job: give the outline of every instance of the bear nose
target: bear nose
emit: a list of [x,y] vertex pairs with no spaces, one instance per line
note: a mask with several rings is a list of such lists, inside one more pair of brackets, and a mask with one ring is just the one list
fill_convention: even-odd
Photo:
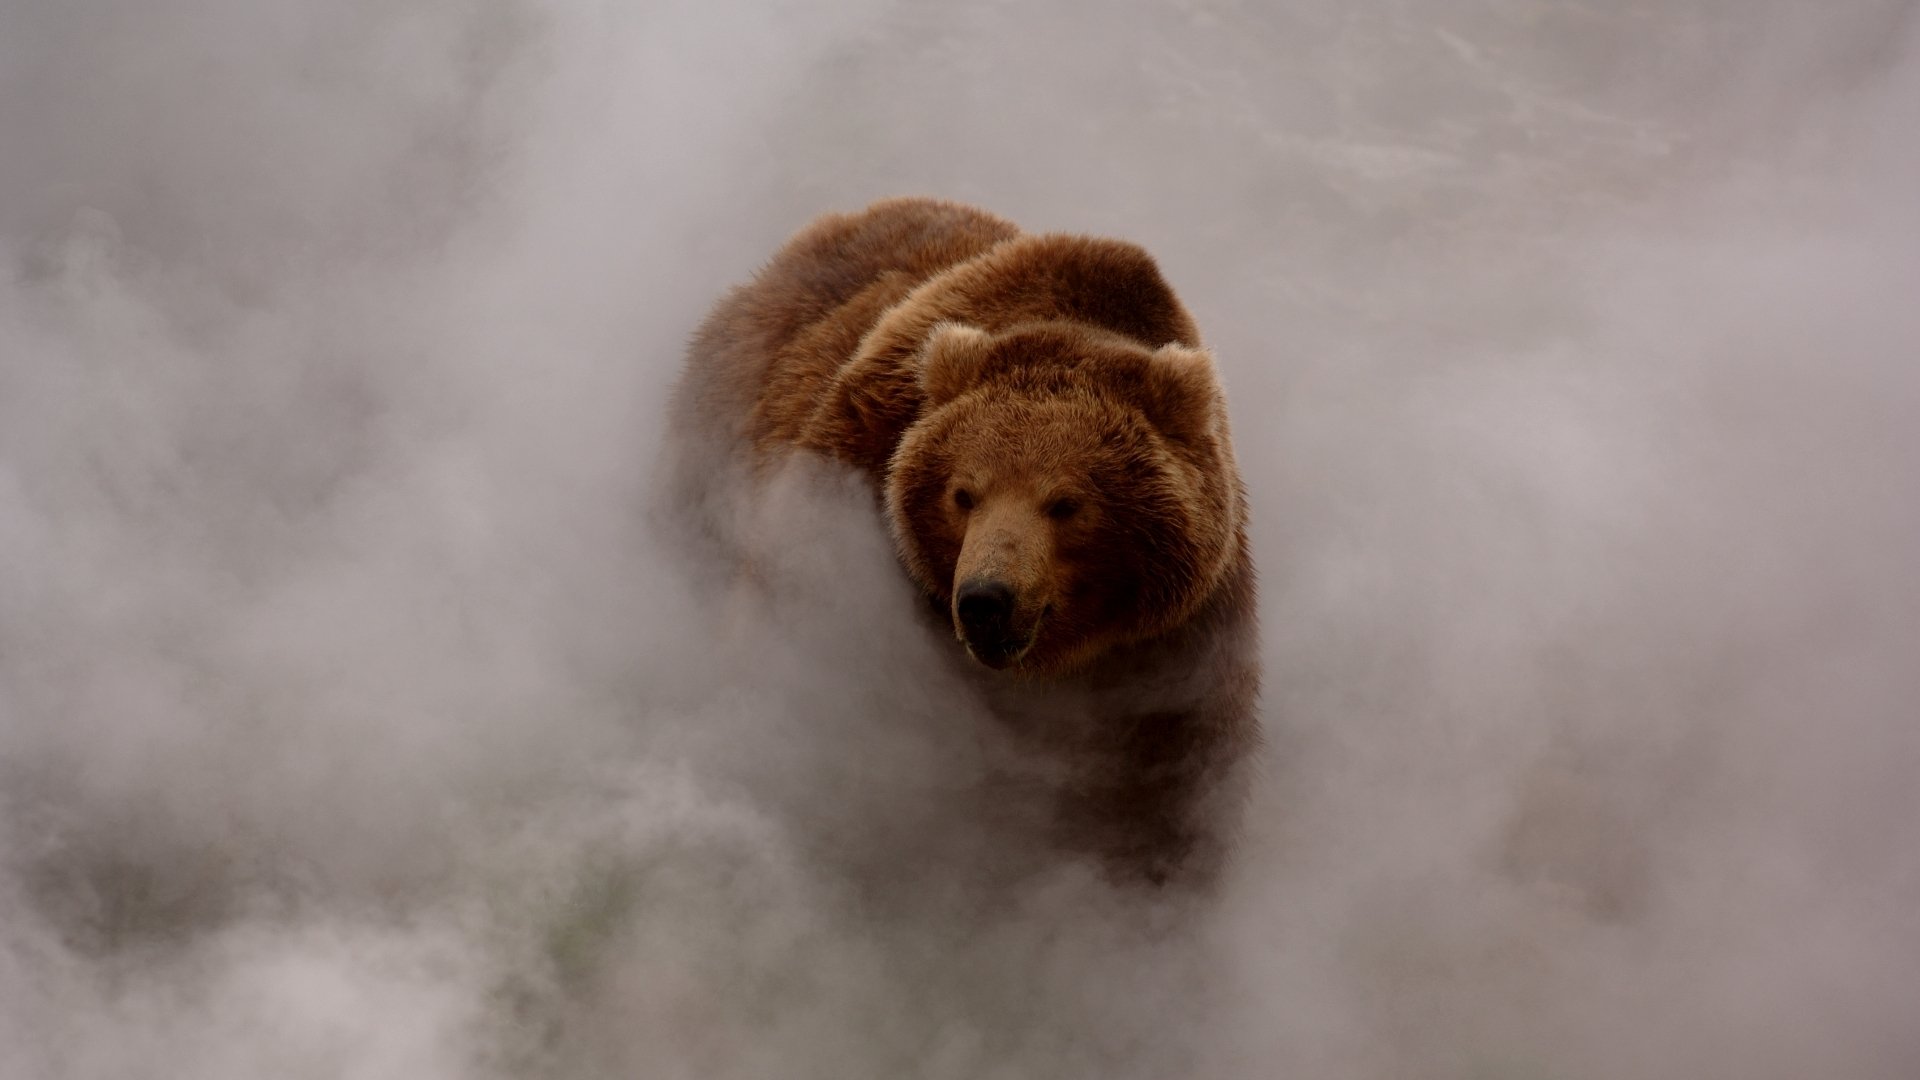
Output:
[[989,579],[973,579],[963,584],[956,595],[956,614],[969,640],[994,640],[1004,636],[1014,607],[1015,595],[1011,587],[1000,581]]

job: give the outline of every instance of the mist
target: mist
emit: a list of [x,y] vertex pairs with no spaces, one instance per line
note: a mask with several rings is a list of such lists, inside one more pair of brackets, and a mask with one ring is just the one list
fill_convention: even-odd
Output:
[[[1101,5],[792,4],[19,0],[0,13],[0,1077],[466,1077],[1909,1077],[1920,1074],[1920,559],[1920,4],[1472,0]],[[1217,353],[1253,506],[1266,665],[1262,772],[1228,883],[1209,901],[1132,896],[1023,845],[1025,813],[993,780],[1016,769],[932,636],[858,483],[803,466],[743,516],[775,542],[769,594],[731,594],[661,543],[650,509],[667,393],[705,308],[815,214],[907,192],[975,201],[1030,228],[1121,235],[1153,250]]]

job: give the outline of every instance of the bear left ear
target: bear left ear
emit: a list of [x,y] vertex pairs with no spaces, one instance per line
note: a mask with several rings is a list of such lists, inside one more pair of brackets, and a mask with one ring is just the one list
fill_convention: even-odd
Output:
[[1147,399],[1142,405],[1148,417],[1166,435],[1189,442],[1202,442],[1217,434],[1222,407],[1217,375],[1211,355],[1207,350],[1170,342],[1156,350],[1148,360]]
[[986,358],[992,342],[992,336],[978,327],[956,322],[941,322],[931,329],[922,348],[919,378],[927,408],[935,408],[955,398],[973,383],[975,375]]

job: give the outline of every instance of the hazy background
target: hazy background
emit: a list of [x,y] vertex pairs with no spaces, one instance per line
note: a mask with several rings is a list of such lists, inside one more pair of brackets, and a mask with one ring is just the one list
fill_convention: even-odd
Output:
[[[553,1077],[1907,1078],[1920,1074],[1920,365],[1920,17],[1913,2],[1399,0],[1161,3],[534,4],[499,0],[7,0],[0,12],[0,1067],[6,1078]],[[1217,906],[1170,912],[1117,903],[1069,867],[1014,886],[997,877],[1020,814],[981,793],[1002,763],[912,602],[857,488],[797,484],[763,515],[784,536],[791,589],[758,609],[699,594],[650,541],[643,515],[666,389],[703,308],[812,214],[906,191],[977,200],[1032,227],[1125,235],[1154,249],[1219,352],[1257,516],[1272,746],[1236,877]]]

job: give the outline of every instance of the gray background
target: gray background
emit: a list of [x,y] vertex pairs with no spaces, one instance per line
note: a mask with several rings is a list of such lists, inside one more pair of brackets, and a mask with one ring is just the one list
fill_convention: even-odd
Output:
[[[1439,1],[767,4],[9,0],[0,17],[0,1075],[18,1077],[888,1076],[1902,1078],[1920,1074],[1920,723],[1920,368],[1920,36],[1913,3]],[[1257,515],[1272,741],[1236,877],[1213,909],[1141,912],[1066,870],[1025,888],[986,888],[1021,815],[978,795],[994,749],[927,635],[857,489],[794,482],[764,515],[792,588],[760,608],[694,592],[641,524],[665,390],[703,308],[812,214],[906,191],[979,201],[1029,226],[1129,236],[1154,250],[1218,351]]]

